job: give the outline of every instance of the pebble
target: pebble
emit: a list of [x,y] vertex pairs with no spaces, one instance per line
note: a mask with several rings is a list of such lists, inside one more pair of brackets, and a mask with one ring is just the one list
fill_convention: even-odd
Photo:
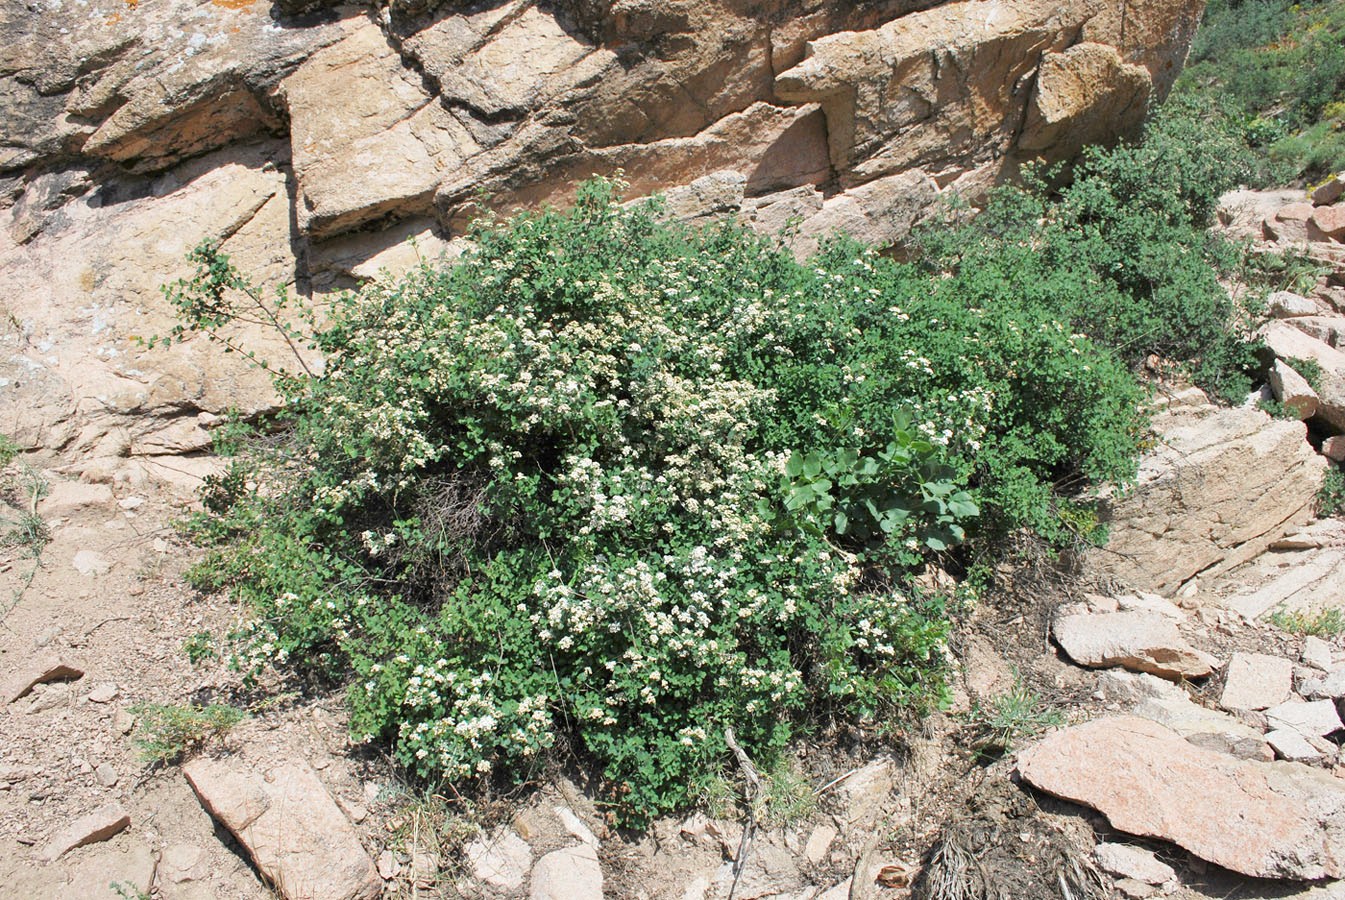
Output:
[[88,698],[91,702],[100,704],[110,702],[118,696],[119,690],[117,684],[108,682],[109,683],[102,683],[94,687],[89,694]]
[[111,563],[98,552],[89,550],[81,550],[74,555],[71,565],[81,575],[94,577],[106,574],[111,568]]

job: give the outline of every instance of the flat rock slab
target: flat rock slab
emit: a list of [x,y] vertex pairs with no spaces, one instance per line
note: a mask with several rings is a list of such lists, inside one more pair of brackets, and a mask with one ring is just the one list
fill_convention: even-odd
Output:
[[1265,738],[1276,754],[1280,758],[1294,762],[1310,762],[1319,759],[1322,755],[1303,735],[1296,731],[1285,729],[1276,729],[1267,733]]
[[1056,732],[1019,756],[1019,769],[1026,782],[1050,794],[1096,809],[1107,817],[1113,827],[1125,833],[1171,841],[1204,860],[1251,877],[1305,880],[1341,877],[1345,872],[1345,783],[1328,774],[1294,763],[1254,763],[1196,747],[1161,725],[1130,716],[1100,719]]
[[1094,850],[1094,859],[1104,871],[1122,878],[1129,878],[1151,885],[1162,885],[1176,878],[1176,872],[1172,867],[1158,860],[1152,852],[1146,849],[1125,844],[1104,842],[1097,845]]
[[1272,729],[1283,729],[1295,731],[1307,737],[1323,737],[1343,728],[1333,699],[1324,699],[1307,702],[1292,702],[1280,704],[1266,710],[1267,721]]
[[601,900],[603,896],[603,876],[596,850],[590,845],[585,844],[551,852],[542,857],[533,868],[529,896],[531,900]]
[[1302,663],[1324,671],[1330,671],[1333,666],[1333,656],[1330,644],[1320,638],[1313,636],[1307,636],[1304,641],[1304,645],[1301,657]]
[[488,837],[479,838],[468,844],[464,851],[464,855],[476,879],[492,886],[506,890],[513,890],[522,886],[526,879],[528,870],[532,862],[531,848],[516,832],[508,828],[500,828]]
[[[1250,620],[1260,617],[1281,605],[1288,611],[1315,611],[1339,604],[1345,585],[1345,548],[1331,546],[1318,549],[1305,550],[1291,557],[1288,553],[1276,554],[1276,558],[1265,561],[1264,567],[1259,560],[1227,581],[1237,593],[1220,599],[1221,604]],[[1244,576],[1261,573],[1265,580],[1248,585]]]
[[110,485],[60,481],[51,485],[48,494],[42,498],[37,508],[38,514],[46,518],[64,515],[89,507],[110,506],[114,501],[114,495]]
[[1306,698],[1314,700],[1327,699],[1339,699],[1345,697],[1345,667],[1332,671],[1320,678],[1312,678],[1305,680],[1301,686],[1300,691]]
[[1287,291],[1279,291],[1271,294],[1266,301],[1268,312],[1276,318],[1290,318],[1315,315],[1318,311],[1316,304],[1312,299]]
[[1313,189],[1309,197],[1315,205],[1328,205],[1334,203],[1345,194],[1345,177],[1339,174],[1324,181]]
[[311,767],[302,762],[287,762],[260,773],[236,759],[217,760],[203,757],[190,761],[182,767],[188,781],[207,811],[230,831],[247,850],[257,868],[287,900],[372,900],[382,894],[382,880],[352,826],[332,799]]
[[1184,692],[1174,688],[1174,694],[1144,699],[1133,707],[1132,714],[1159,724],[1192,743],[1206,749],[1230,754],[1241,759],[1271,761],[1275,755],[1260,731],[1231,716],[1196,704]]
[[6,703],[12,703],[31,693],[36,686],[54,681],[76,680],[82,677],[84,673],[82,667],[68,660],[52,658],[38,661],[17,673],[9,680],[2,693]]
[[[1155,417],[1154,428],[1161,438],[1158,446],[1141,459],[1135,487],[1106,510],[1111,522],[1108,552],[1098,557],[1098,569],[1136,586],[1169,595],[1198,572],[1205,581],[1258,556],[1266,546],[1309,519],[1328,463],[1305,441],[1306,427],[1300,422],[1271,418],[1257,408],[1223,408],[1182,402]],[[1303,335],[1293,325],[1277,322],[1283,329]]]
[[91,550],[81,550],[76,552],[72,560],[72,566],[79,574],[87,576],[99,576],[109,573],[113,564],[101,554]]
[[1174,680],[1207,676],[1213,671],[1216,659],[1190,646],[1181,636],[1174,621],[1160,613],[1139,610],[1097,614],[1079,613],[1061,616],[1054,621],[1053,630],[1055,639],[1070,658],[1079,665],[1095,668],[1121,667]]
[[43,848],[42,857],[49,862],[56,860],[72,849],[89,844],[107,840],[130,826],[131,818],[119,802],[112,802],[96,809],[74,821],[58,831]]
[[1289,700],[1293,684],[1293,664],[1290,660],[1270,655],[1237,652],[1233,654],[1229,662],[1226,680],[1219,705],[1231,710],[1262,710]]

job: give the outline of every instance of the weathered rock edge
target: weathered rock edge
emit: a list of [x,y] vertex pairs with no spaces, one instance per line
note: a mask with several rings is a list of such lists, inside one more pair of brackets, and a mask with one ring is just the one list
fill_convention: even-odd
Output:
[[181,769],[203,806],[247,849],[259,871],[288,900],[373,900],[382,894],[382,880],[353,828],[311,768],[303,762],[288,762],[261,772],[239,770],[240,762],[202,757],[187,762]]
[[1049,794],[1091,807],[1104,814],[1114,828],[1129,834],[1169,840],[1205,860],[1251,877],[1304,880],[1342,877],[1345,872],[1345,785],[1331,775],[1296,763],[1254,763],[1197,747],[1160,725],[1134,716],[1099,719],[1054,733],[1021,755],[1017,766],[1024,780]]

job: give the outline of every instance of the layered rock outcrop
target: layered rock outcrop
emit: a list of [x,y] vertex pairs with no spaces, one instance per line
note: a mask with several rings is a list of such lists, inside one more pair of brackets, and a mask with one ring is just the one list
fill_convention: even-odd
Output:
[[1220,408],[1210,404],[1198,390],[1190,390],[1154,419],[1159,445],[1141,460],[1136,487],[1110,503],[1106,512],[1112,528],[1106,551],[1095,558],[1099,568],[1122,581],[1169,595],[1196,575],[1216,576],[1250,560],[1294,528],[1310,520],[1327,462],[1307,443],[1305,426],[1297,421],[1274,419],[1256,407]]
[[239,267],[257,280],[319,294],[415,256],[390,250],[414,234],[428,254],[461,232],[482,196],[501,209],[566,200],[583,177],[623,171],[632,195],[679,190],[680,215],[736,214],[764,231],[798,220],[795,248],[804,253],[837,227],[886,243],[898,239],[947,192],[975,197],[1028,158],[1065,159],[1087,141],[1109,140],[1136,127],[1149,104],[1171,87],[1203,3],[1101,2],[878,0],[845,5],[809,0],[566,0],[546,5],[520,0],[427,4],[401,0],[381,9],[260,0],[57,0],[38,9],[9,1],[0,16],[0,278],[6,291],[0,374],[5,383],[3,428],[29,447],[72,451],[89,477],[146,470],[204,448],[209,417],[232,405],[255,411],[273,402],[264,379],[193,344],[149,355],[128,339],[162,332],[171,323],[158,286],[188,273],[182,254],[204,237],[218,238]]

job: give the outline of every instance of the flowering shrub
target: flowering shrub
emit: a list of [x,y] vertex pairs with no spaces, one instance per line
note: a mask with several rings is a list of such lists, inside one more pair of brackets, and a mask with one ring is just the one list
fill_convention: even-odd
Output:
[[[573,208],[480,223],[473,250],[450,268],[424,267],[344,297],[314,339],[327,361],[321,376],[288,377],[288,441],[252,452],[207,497],[220,546],[196,574],[204,585],[230,587],[251,612],[244,636],[250,666],[288,663],[350,680],[355,733],[390,745],[399,761],[427,780],[523,775],[562,744],[594,761],[620,816],[630,822],[685,803],[727,758],[726,727],[755,755],[768,760],[801,728],[829,717],[874,722],[942,703],[949,598],[915,588],[913,578],[930,561],[964,568],[999,534],[1024,527],[1058,531],[1097,484],[1133,474],[1142,392],[1122,363],[1038,303],[969,295],[965,279],[893,262],[843,239],[803,265],[769,241],[730,224],[695,229],[661,222],[652,206],[619,207],[612,183],[589,182]],[[183,297],[232,275],[209,248],[197,280],[174,288]]]

